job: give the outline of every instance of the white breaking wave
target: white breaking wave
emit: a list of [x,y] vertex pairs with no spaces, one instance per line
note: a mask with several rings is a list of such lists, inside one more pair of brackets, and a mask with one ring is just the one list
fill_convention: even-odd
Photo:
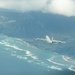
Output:
[[71,65],[68,69],[71,71],[74,71],[75,73],[75,67]]
[[24,50],[14,45],[11,45],[7,42],[4,41],[0,42],[0,44],[2,44],[8,47],[15,48],[13,49],[24,51]]
[[65,56],[64,55],[62,56],[65,61],[69,62],[70,58],[71,57]]
[[56,70],[61,70],[62,72],[62,68],[61,68],[57,66],[46,66],[49,68]]
[[29,56],[33,59],[39,60],[38,59],[38,57],[30,52],[31,51],[26,51],[27,56]]
[[62,56],[63,60],[65,60],[67,62],[75,64],[75,60],[71,59],[70,57],[62,55],[64,56]]
[[48,61],[54,64],[62,66],[66,66],[65,65],[54,61],[50,59],[47,59]]

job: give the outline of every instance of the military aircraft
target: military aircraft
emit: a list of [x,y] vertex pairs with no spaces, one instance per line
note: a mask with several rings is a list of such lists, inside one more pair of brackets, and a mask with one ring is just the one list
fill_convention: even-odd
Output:
[[56,40],[52,37],[51,39],[47,34],[45,39],[41,38],[36,38],[36,40],[40,40],[45,41],[48,43],[67,43],[64,41]]

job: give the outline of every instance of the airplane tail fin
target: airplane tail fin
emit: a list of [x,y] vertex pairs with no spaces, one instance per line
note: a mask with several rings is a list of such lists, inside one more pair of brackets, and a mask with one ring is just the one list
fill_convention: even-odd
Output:
[[52,43],[52,41],[49,37],[49,36],[46,35],[46,38],[47,42]]

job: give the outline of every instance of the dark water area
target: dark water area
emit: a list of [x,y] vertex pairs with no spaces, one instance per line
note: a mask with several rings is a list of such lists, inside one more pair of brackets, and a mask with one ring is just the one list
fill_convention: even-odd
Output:
[[[69,18],[69,17],[60,16],[49,14],[38,12],[31,12],[23,13],[9,12],[0,12],[0,15],[5,17],[6,18],[1,18],[1,23],[3,24],[1,24],[0,28],[0,32],[6,34],[10,36],[17,37],[25,38],[25,37],[29,38],[36,37],[42,37],[42,36],[44,37],[46,35],[51,35],[51,33],[56,34],[63,34],[68,35],[66,34],[75,35],[74,32],[75,34],[75,24],[74,26],[75,22],[74,20],[75,18],[73,17]],[[3,21],[5,23],[2,23]]]

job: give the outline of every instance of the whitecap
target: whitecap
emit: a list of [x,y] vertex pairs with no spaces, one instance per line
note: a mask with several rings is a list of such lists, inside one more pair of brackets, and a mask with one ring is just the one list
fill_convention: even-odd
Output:
[[71,71],[74,71],[75,73],[75,67],[71,65],[68,69]]
[[46,66],[49,68],[56,70],[61,70],[63,69],[57,66]]
[[33,54],[29,51],[26,51],[27,56],[29,56],[33,59],[37,60],[39,58],[37,56]]
[[54,64],[62,66],[66,66],[65,65],[54,61],[50,59],[47,59],[48,61]]

